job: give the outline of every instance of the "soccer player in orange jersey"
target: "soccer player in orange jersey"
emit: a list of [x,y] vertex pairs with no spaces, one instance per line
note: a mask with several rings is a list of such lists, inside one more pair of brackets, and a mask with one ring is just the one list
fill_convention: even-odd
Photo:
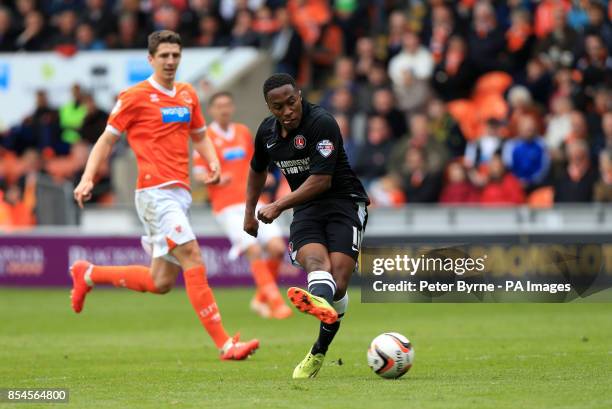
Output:
[[[250,159],[254,151],[253,136],[245,125],[232,121],[235,108],[232,95],[227,92],[218,92],[211,97],[209,103],[209,111],[213,119],[205,132],[214,146],[221,163],[220,184],[208,185],[209,196],[216,219],[232,243],[230,258],[235,260],[242,252],[248,258],[257,288],[256,294],[251,302],[251,308],[261,316],[282,319],[290,316],[293,312],[285,303],[277,287],[276,280],[285,251],[285,245],[278,223],[265,224],[261,226],[257,238],[249,235],[242,229],[246,204],[246,184],[250,166]],[[209,174],[206,162],[196,151],[194,155],[194,177],[205,182]],[[267,258],[263,257],[266,252]]]
[[197,95],[192,86],[186,83],[175,82],[175,76],[181,57],[182,46],[180,36],[172,31],[163,30],[152,33],[148,39],[148,59],[154,72],[148,79],[122,92],[109,117],[107,127],[93,147],[80,182],[73,192],[80,207],[90,198],[95,175],[111,152],[113,144],[126,132],[128,143],[136,155],[138,166],[138,175],[135,199],[137,211],[147,233],[142,239],[143,247],[153,256],[150,267],[134,265],[130,266],[97,266],[85,261],[75,261],[70,270],[73,280],[71,299],[73,311],[81,312],[87,294],[96,284],[111,284],[117,287],[124,287],[137,291],[163,294],[169,292],[182,268],[187,294],[202,324],[220,351],[222,360],[243,360],[258,348],[259,341],[239,342],[238,335],[231,337],[225,332],[213,293],[207,282],[206,273],[200,249],[188,219],[188,211],[191,201],[189,178],[189,137],[194,147],[209,163],[211,171],[206,179],[207,184],[219,182],[220,168],[214,147],[205,135],[206,126]]

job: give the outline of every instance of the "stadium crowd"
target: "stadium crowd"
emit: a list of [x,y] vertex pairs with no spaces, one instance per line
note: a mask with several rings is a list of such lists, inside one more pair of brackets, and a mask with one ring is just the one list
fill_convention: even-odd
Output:
[[[612,2],[593,0],[523,0],[491,1],[397,0],[377,1],[349,0],[113,0],[0,0],[0,52],[54,51],[69,55],[85,50],[146,48],[146,34],[155,29],[169,29],[181,33],[185,47],[252,46],[268,50],[278,72],[293,74],[312,100],[333,112],[341,129],[348,158],[377,206],[400,206],[406,203],[420,203],[551,206],[560,202],[612,201]],[[75,84],[72,101],[61,107],[50,107],[44,89],[37,92],[35,110],[23,120],[0,133],[0,223],[34,223],[31,182],[39,172],[49,173],[55,180],[78,180],[90,147],[104,127],[107,114],[97,107],[92,96]],[[94,195],[98,202],[113,203],[108,169]]]

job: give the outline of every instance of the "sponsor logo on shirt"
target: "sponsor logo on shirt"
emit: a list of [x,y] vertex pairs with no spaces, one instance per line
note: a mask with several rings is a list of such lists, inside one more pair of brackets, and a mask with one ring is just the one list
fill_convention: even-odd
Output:
[[180,107],[170,107],[160,108],[162,115],[162,119],[163,123],[172,123],[176,122],[189,123],[190,121],[190,112],[188,108],[179,106]]
[[222,150],[222,155],[224,159],[228,161],[233,160],[237,160],[242,159],[246,157],[246,153],[244,149],[241,147],[233,147],[231,148],[227,148]]
[[329,140],[326,139],[321,141],[317,143],[316,149],[322,156],[326,158],[330,156],[333,152],[334,151],[334,147],[333,143]]

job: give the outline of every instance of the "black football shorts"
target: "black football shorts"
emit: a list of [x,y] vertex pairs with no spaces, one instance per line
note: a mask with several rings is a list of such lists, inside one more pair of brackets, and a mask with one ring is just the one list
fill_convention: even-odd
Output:
[[296,256],[299,249],[306,244],[315,243],[323,244],[331,252],[340,252],[348,255],[357,260],[367,221],[367,208],[365,202],[356,202],[345,199],[325,199],[327,200],[316,201],[295,211],[290,228],[289,245],[289,252],[292,262],[297,265]]

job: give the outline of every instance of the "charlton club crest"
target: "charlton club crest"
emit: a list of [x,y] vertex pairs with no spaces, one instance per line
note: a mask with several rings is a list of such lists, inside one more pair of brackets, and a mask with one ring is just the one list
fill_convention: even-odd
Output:
[[294,139],[294,147],[297,149],[303,149],[306,145],[306,140],[304,136],[302,135],[296,135]]

